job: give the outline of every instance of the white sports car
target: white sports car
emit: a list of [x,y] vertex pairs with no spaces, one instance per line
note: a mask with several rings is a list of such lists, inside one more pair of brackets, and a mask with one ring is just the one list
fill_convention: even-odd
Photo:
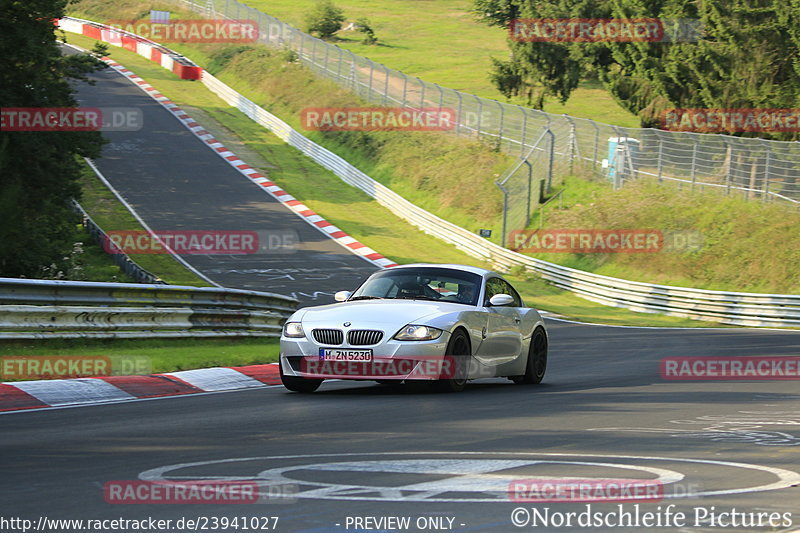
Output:
[[548,339],[544,323],[537,310],[525,306],[517,291],[498,274],[481,268],[459,265],[414,264],[379,271],[368,278],[355,292],[341,291],[334,296],[338,303],[297,310],[285,323],[280,342],[280,376],[285,387],[295,392],[314,392],[325,379],[375,380],[379,382],[428,380],[442,391],[460,391],[468,380],[487,377],[506,377],[519,384],[535,384],[541,382],[546,371]]

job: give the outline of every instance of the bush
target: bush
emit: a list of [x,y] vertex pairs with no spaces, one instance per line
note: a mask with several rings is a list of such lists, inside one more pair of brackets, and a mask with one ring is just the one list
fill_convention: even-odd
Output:
[[370,45],[376,44],[378,40],[373,29],[371,28],[369,20],[366,18],[361,18],[356,21],[355,26],[356,30],[366,35],[362,41],[363,44]]
[[330,0],[320,0],[316,5],[313,11],[308,14],[305,19],[306,25],[306,32],[310,34],[315,34],[323,39],[327,39],[331,37],[342,28],[342,23],[346,20],[342,10],[334,5]]

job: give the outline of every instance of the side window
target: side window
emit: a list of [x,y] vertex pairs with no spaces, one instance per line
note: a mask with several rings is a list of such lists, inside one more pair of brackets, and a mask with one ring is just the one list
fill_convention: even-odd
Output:
[[507,294],[513,297],[514,301],[512,305],[515,307],[522,307],[522,302],[521,298],[515,289],[509,284],[504,280],[500,280],[504,287],[503,293]]
[[487,281],[486,288],[486,296],[484,305],[488,305],[489,299],[496,294],[507,294],[513,297],[514,299],[512,306],[517,307],[522,307],[522,302],[518,293],[506,281],[499,278],[492,278]]
[[497,294],[504,294],[504,289],[503,284],[501,279],[497,278],[490,278],[486,283],[486,289],[484,305],[488,305],[489,301],[491,297]]

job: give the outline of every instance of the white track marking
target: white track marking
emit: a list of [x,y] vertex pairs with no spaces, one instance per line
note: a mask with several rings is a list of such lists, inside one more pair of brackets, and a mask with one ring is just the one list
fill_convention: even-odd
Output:
[[[269,461],[349,457],[432,457],[450,456],[460,458],[483,456],[489,457],[506,456],[528,458],[542,457],[547,458],[560,458],[559,462],[586,465],[593,464],[582,460],[587,458],[638,461],[655,461],[706,465],[744,469],[773,475],[779,479],[775,482],[747,487],[704,491],[693,493],[693,497],[701,497],[751,493],[783,489],[800,483],[800,473],[780,468],[736,462],[705,459],[674,458],[653,456],[598,454],[554,453],[475,452],[378,452],[370,453],[315,454],[234,458],[169,465],[148,470],[139,475],[139,479],[154,481],[171,479],[170,473],[182,469],[202,466],[253,461]],[[355,497],[346,493],[362,491],[361,487],[349,485],[339,485],[339,494],[334,497],[318,493],[314,497],[328,499],[342,499],[375,500],[380,498],[361,496]],[[425,498],[425,501],[438,502],[476,502],[489,501],[498,502],[497,498],[460,499],[452,498]],[[617,468],[637,469],[644,468],[634,465],[617,463]],[[400,501],[404,500],[405,496],[395,491],[394,496]],[[302,469],[304,465],[300,464],[288,468]],[[681,496],[665,494],[663,498],[672,498]],[[302,492],[295,495],[300,498],[304,497]],[[194,476],[193,479],[205,479],[200,476]],[[303,481],[294,480],[295,483],[303,484]],[[320,483],[309,482],[315,486]],[[378,491],[373,486],[372,491]],[[187,479],[187,475],[180,478]]]

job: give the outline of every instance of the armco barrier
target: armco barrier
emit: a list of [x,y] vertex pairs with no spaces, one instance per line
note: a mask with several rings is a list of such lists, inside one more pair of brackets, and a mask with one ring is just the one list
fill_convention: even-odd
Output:
[[[109,254],[110,259],[128,276],[139,283],[158,284],[166,284],[165,282],[153,274],[142,268],[125,253],[118,253],[116,254]],[[108,241],[108,237],[102,229],[88,214],[79,203],[74,200],[72,202],[73,209],[81,215],[82,221],[84,227],[100,246],[104,246]]]
[[347,183],[365,192],[394,213],[428,233],[454,245],[466,253],[489,262],[504,271],[519,265],[537,273],[553,284],[591,301],[640,312],[647,312],[747,326],[780,327],[800,327],[800,295],[783,295],[716,291],[650,284],[623,280],[576,270],[533,258],[501,247],[467,230],[440,218],[418,207],[373,179],[337,155],[308,139],[289,125],[223,83],[204,70],[201,82],[221,98],[282,139],[334,173]]
[[123,30],[81,19],[70,17],[64,17],[58,21],[58,25],[63,30],[84,35],[107,43],[115,46],[119,46],[142,56],[159,64],[163,67],[173,72],[182,79],[199,80],[203,69],[183,56],[157,43]]
[[250,336],[278,337],[284,320],[296,309],[297,300],[281,295],[247,290],[119,283],[53,281],[0,278],[0,339],[96,337],[115,338]]

